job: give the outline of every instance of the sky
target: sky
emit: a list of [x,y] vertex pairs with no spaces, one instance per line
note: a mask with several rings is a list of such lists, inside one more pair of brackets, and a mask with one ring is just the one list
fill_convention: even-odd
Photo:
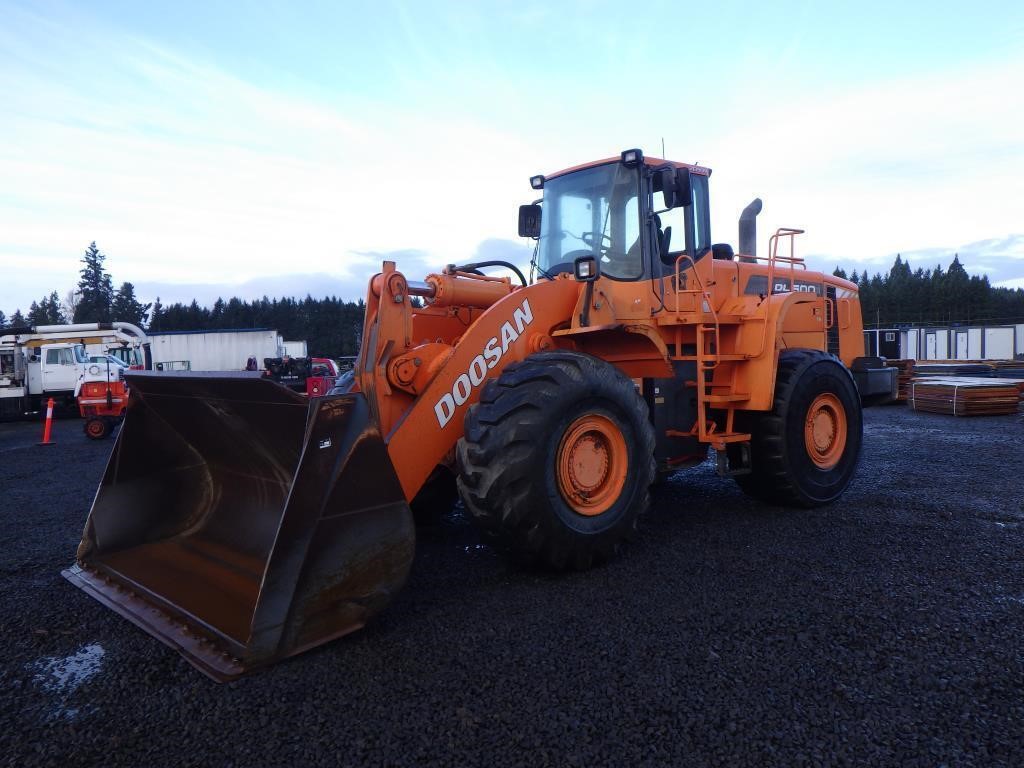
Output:
[[526,264],[531,250],[516,234],[517,206],[535,197],[527,178],[635,148],[712,167],[712,240],[736,244],[736,218],[752,197],[763,198],[759,246],[777,226],[805,228],[796,251],[816,267],[886,271],[899,252],[915,266],[947,265],[956,252],[969,272],[987,274],[996,285],[1024,285],[1024,3],[1000,2],[656,2],[302,2],[65,2],[0,0],[0,309],[9,314],[56,289],[62,296],[75,285],[82,252],[96,240],[116,285],[131,280],[144,300],[212,302],[217,296],[335,295],[359,299],[383,259],[392,257],[412,280],[449,263],[490,256]]

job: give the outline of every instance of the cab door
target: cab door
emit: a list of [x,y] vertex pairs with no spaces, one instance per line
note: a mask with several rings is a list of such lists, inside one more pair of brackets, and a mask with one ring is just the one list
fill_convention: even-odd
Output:
[[44,392],[71,391],[75,389],[80,373],[73,348],[69,346],[44,345],[40,348],[41,358],[41,372],[42,388]]

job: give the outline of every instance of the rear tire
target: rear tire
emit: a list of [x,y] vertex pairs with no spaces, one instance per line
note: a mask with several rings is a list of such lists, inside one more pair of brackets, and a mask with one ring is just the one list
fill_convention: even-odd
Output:
[[597,358],[575,352],[542,352],[507,367],[500,377],[486,384],[479,403],[467,412],[464,437],[457,443],[458,485],[466,509],[487,540],[525,560],[556,569],[584,569],[614,556],[621,543],[633,535],[639,515],[649,507],[649,487],[654,479],[654,435],[645,404],[630,379],[613,366]]
[[[818,350],[787,350],[780,354],[773,410],[767,413],[746,413],[741,428],[751,433],[751,474],[735,476],[736,483],[748,495],[775,504],[814,507],[832,502],[844,492],[855,474],[862,441],[862,415],[860,398],[851,374],[834,356]],[[730,461],[738,460],[737,448],[730,445]]]

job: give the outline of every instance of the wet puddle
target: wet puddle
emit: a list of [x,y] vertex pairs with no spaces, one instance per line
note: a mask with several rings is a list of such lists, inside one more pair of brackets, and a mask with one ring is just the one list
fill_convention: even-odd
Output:
[[81,647],[77,652],[65,657],[45,657],[28,665],[30,670],[34,672],[33,682],[40,686],[54,697],[54,708],[51,715],[70,719],[76,717],[80,712],[80,708],[71,706],[71,701],[74,693],[82,684],[100,672],[105,651],[97,642]]

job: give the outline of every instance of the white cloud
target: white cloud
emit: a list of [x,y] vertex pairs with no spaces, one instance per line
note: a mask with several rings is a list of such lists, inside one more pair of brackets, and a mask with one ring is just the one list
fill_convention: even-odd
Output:
[[81,250],[94,238],[109,258],[107,265],[115,279],[145,284],[167,283],[240,285],[251,279],[296,273],[324,273],[362,286],[373,266],[363,253],[419,248],[437,265],[471,259],[482,242],[493,237],[515,238],[515,200],[529,198],[526,142],[485,122],[408,113],[379,105],[362,105],[346,110],[254,87],[218,70],[181,59],[153,47],[121,39],[109,54],[126,81],[97,102],[93,93],[75,91],[31,71],[36,59],[27,54],[0,78],[13,103],[12,117],[0,129],[0,175],[16,196],[0,199],[0,266],[7,271],[32,270],[31,279],[13,281],[0,291],[0,306],[30,300],[40,289],[25,294],[26,282],[67,287],[75,282]]
[[993,62],[951,75],[947,73],[870,84],[849,92],[825,93],[814,99],[788,100],[783,96],[751,109],[752,119],[714,143],[711,153],[721,170],[714,175],[716,236],[735,233],[734,215],[755,195],[763,197],[761,248],[769,231],[780,225],[806,228],[801,246],[804,253],[827,254],[827,258],[850,264],[880,255],[980,240],[1019,225],[1024,182],[1024,101],[1011,95],[1024,92],[1024,56]]

